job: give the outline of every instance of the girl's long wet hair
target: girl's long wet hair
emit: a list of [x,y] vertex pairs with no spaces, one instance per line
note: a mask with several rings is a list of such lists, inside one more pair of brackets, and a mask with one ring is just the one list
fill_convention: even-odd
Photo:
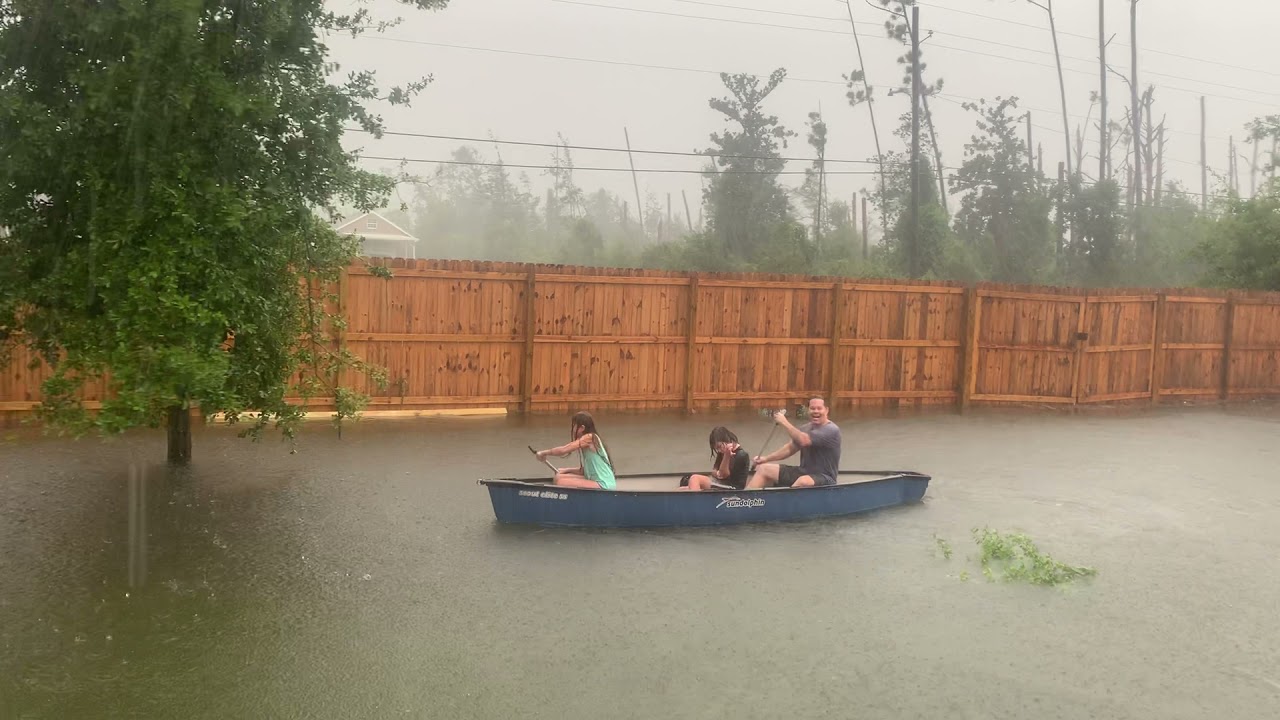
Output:
[[738,443],[738,437],[731,431],[723,426],[718,426],[712,429],[709,438],[709,443],[713,463],[718,462],[719,458],[718,454],[715,449],[716,443]]
[[577,440],[579,436],[577,429],[582,427],[582,432],[591,434],[593,448],[598,452],[603,450],[607,462],[612,470],[613,466],[611,454],[604,445],[603,439],[597,431],[593,417],[588,412],[580,411],[571,416],[571,440]]

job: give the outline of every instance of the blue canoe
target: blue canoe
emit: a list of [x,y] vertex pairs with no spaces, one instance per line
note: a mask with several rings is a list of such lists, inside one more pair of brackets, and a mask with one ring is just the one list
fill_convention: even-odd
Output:
[[931,478],[927,475],[908,471],[842,471],[836,485],[806,488],[771,488],[744,491],[723,486],[707,491],[677,491],[681,474],[619,475],[616,490],[608,491],[553,486],[548,479],[483,479],[478,482],[487,487],[496,519],[505,524],[606,528],[689,527],[804,520],[858,514],[922,500]]

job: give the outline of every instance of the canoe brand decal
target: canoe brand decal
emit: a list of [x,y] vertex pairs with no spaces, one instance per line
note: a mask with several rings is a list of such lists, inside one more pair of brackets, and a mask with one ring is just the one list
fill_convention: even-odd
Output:
[[754,498],[746,499],[735,496],[723,498],[716,507],[718,509],[722,507],[733,508],[742,508],[763,507],[765,504],[765,500],[760,498]]
[[520,490],[518,495],[524,497],[559,500],[566,500],[569,494],[546,490],[542,491],[534,490]]

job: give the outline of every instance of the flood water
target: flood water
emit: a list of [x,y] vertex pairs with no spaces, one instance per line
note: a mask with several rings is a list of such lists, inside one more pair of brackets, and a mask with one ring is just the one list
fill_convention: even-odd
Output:
[[[275,438],[256,445],[221,427],[198,431],[192,468],[173,474],[162,468],[163,436],[143,433],[113,442],[43,438],[21,429],[0,436],[0,718],[1036,718],[1263,718],[1280,708],[1280,442],[1280,408],[1149,410],[1117,415],[997,413],[838,420],[845,438],[843,468],[919,470],[934,475],[925,503],[842,520],[722,529],[639,531],[542,530],[498,527],[479,477],[546,476],[526,449],[564,443],[568,425],[562,418],[363,421],[338,436],[322,422],[305,431],[294,454]],[[689,471],[707,465],[706,432],[724,421],[754,455],[770,427],[754,416],[604,415],[599,424],[622,471]],[[1025,532],[1056,559],[1098,568],[1097,578],[1057,589],[983,579],[970,531],[982,527]],[[940,555],[935,535],[954,548],[950,561]]]

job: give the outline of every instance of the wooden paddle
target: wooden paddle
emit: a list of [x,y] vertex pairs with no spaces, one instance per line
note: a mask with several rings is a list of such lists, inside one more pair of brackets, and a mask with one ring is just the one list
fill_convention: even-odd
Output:
[[[772,417],[772,412],[770,412],[769,417],[772,424],[771,430],[765,442],[762,447],[762,452],[757,456],[763,456],[767,451],[768,446],[779,424]],[[756,468],[753,461],[753,465],[749,468],[749,472],[754,472]],[[784,414],[787,411],[783,410]]]
[[[553,473],[558,473],[559,469],[557,468],[544,458],[541,461],[550,468]],[[532,448],[532,446],[527,446],[531,453],[533,453],[536,458],[537,456],[537,451]]]

